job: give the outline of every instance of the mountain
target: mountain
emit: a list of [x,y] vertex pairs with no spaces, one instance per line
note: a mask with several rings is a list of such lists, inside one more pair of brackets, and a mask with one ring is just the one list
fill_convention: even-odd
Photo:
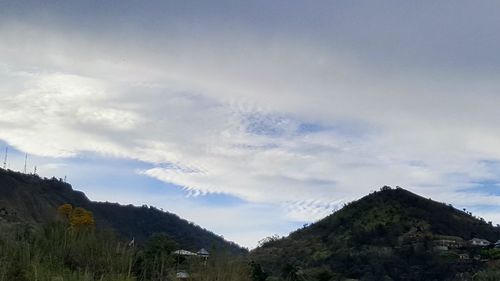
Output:
[[162,211],[153,207],[136,207],[131,205],[125,206],[114,203],[94,202],[89,200],[84,193],[73,190],[71,185],[55,178],[50,179],[42,178],[36,175],[28,175],[13,171],[0,169],[0,221],[15,222],[24,222],[37,224],[50,222],[57,218],[57,209],[60,205],[68,203],[76,207],[82,207],[92,212],[98,227],[112,228],[125,239],[135,238],[138,243],[145,242],[153,233],[165,233],[177,243],[180,247],[191,250],[197,250],[201,248],[216,248],[220,250],[226,250],[233,253],[239,253],[247,251],[234,243],[226,241],[221,237],[186,220],[182,219],[174,214]]
[[500,238],[500,229],[465,212],[448,205],[424,198],[401,188],[384,187],[380,190],[346,205],[340,210],[315,223],[298,230],[283,238],[270,237],[250,254],[254,261],[266,275],[271,275],[265,280],[317,280],[321,281],[353,279],[360,280],[470,280],[472,274],[483,267],[485,263],[478,255],[485,255],[496,249],[487,250],[468,246],[467,239],[480,238],[495,242]]

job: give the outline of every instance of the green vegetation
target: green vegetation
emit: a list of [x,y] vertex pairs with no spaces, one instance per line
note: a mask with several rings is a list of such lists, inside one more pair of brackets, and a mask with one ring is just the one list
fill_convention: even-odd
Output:
[[[288,237],[280,239],[273,237],[264,241],[262,245],[251,253],[252,260],[261,267],[262,271],[270,276],[265,280],[319,280],[323,281],[352,279],[361,280],[469,280],[472,275],[482,269],[486,269],[485,259],[496,259],[500,256],[497,249],[484,250],[468,247],[465,241],[475,237],[496,241],[500,238],[500,230],[485,221],[445,204],[426,199],[400,188],[394,189],[386,187],[346,206],[340,210],[316,223],[291,233]],[[443,240],[452,241],[449,249],[441,250],[437,247]],[[459,257],[464,254],[468,255],[464,260]]]
[[199,257],[190,257],[186,258],[174,256],[172,252],[177,249],[177,244],[164,234],[155,234],[143,245],[135,247],[119,239],[113,232],[96,229],[91,225],[86,224],[89,213],[82,208],[74,215],[80,217],[81,212],[86,214],[77,226],[71,218],[63,222],[55,222],[39,227],[35,227],[25,224],[0,224],[0,281],[108,281],[151,280],[149,281],[174,280],[177,266],[187,270],[191,275],[191,280],[207,281],[211,280],[230,281],[250,281],[250,265],[244,257],[240,256],[236,257],[227,253],[214,251],[207,261]]
[[477,281],[496,281],[500,280],[500,268],[496,267],[495,268],[491,268],[484,270],[481,271],[474,275],[472,280]]
[[111,232],[97,231],[90,229],[81,229],[77,230],[69,228],[66,223],[52,223],[39,228],[34,228],[28,225],[3,225],[0,234],[0,281],[67,280],[124,280],[134,280],[129,272],[129,267],[134,258],[133,250],[123,246]]
[[[0,221],[19,222],[25,222],[35,224],[47,224],[57,216],[58,207],[64,204],[81,207],[93,213],[93,220],[85,223],[95,224],[99,228],[113,228],[118,235],[127,239],[134,239],[143,245],[153,233],[164,233],[177,242],[180,248],[187,248],[192,247],[197,249],[214,245],[217,249],[226,250],[236,254],[245,254],[247,251],[236,244],[225,240],[224,238],[197,225],[181,218],[174,214],[146,205],[140,207],[129,205],[125,206],[115,203],[90,201],[83,193],[73,190],[71,185],[59,179],[54,178],[48,179],[8,170],[0,169]],[[76,208],[73,210],[60,210],[58,211],[74,212],[79,216],[72,216],[75,224],[88,220],[88,215]]]
[[[174,281],[178,272],[184,271],[190,273],[190,280],[209,281],[264,281],[411,280],[500,280],[500,249],[471,247],[465,242],[472,238],[482,238],[493,242],[500,239],[500,229],[468,212],[455,209],[451,206],[421,197],[400,188],[393,189],[386,187],[359,200],[345,205],[342,209],[319,221],[296,231],[285,238],[274,236],[261,240],[259,247],[246,256],[247,251],[200,227],[169,213],[147,206],[138,207],[107,203],[92,202],[82,193],[73,190],[69,184],[56,179],[46,179],[0,169],[0,281],[113,281]],[[206,260],[198,256],[175,256],[172,252],[179,249],[196,250],[210,246],[210,258]],[[128,245],[133,236],[136,244]],[[58,216],[58,222],[52,222]]]

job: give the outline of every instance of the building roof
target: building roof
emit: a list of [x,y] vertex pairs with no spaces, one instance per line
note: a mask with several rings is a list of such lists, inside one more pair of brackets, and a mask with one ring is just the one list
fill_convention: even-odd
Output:
[[205,249],[204,248],[200,249],[197,253],[198,255],[203,256],[209,256],[209,252]]
[[173,254],[184,256],[195,256],[198,255],[194,253],[186,250],[181,250],[183,249],[175,251],[174,250]]
[[475,238],[474,238],[469,241],[473,242],[488,243],[488,244],[491,242],[485,239]]

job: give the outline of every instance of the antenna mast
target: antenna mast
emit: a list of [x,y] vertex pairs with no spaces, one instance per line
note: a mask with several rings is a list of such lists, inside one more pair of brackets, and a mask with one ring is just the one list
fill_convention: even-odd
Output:
[[27,156],[28,156],[26,152],[25,156],[24,169],[24,174],[28,173],[27,172]]
[[6,171],[7,168],[7,163],[8,151],[8,147],[5,147],[5,154],[4,158],[3,167]]

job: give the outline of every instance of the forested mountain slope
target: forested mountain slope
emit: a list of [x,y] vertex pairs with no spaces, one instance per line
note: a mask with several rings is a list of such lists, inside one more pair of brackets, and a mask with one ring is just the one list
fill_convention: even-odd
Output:
[[[500,229],[465,212],[448,205],[427,199],[400,188],[394,189],[385,186],[381,191],[375,192],[349,204],[331,215],[311,225],[291,233],[287,238],[271,239],[251,253],[253,260],[260,264],[265,272],[278,280],[288,280],[296,276],[307,276],[306,280],[344,280],[341,278],[352,278],[364,280],[459,280],[456,276],[465,275],[478,269],[482,265],[468,260],[464,263],[459,256],[466,254],[472,256],[479,254],[479,250],[467,246],[467,240],[476,237],[494,242],[500,239]],[[444,251],[436,250],[438,243],[452,243],[455,248]]]
[[221,237],[173,214],[159,210],[153,207],[136,207],[131,205],[125,206],[113,203],[92,202],[83,193],[72,189],[71,185],[55,178],[49,179],[43,179],[35,175],[28,175],[12,171],[0,170],[0,220],[6,222],[27,222],[37,224],[49,222],[57,218],[57,209],[60,205],[68,203],[76,207],[82,207],[92,212],[99,227],[107,227],[112,228],[125,239],[134,239],[139,243],[145,241],[154,233],[165,233],[175,241],[183,248],[194,250],[213,247],[235,253],[245,252],[245,250],[233,243],[225,240]]

